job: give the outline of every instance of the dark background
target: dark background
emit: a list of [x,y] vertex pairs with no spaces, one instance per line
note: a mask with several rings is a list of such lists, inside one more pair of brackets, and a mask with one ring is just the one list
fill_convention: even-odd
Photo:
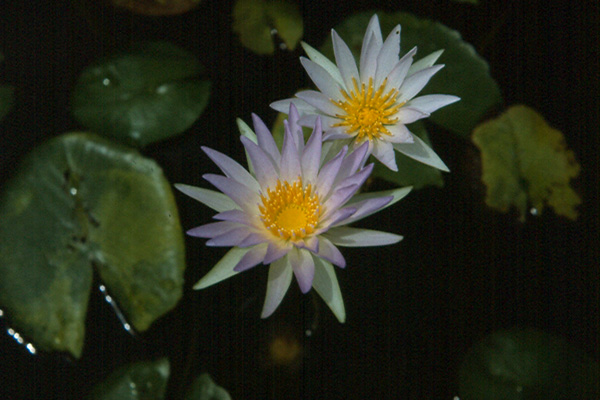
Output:
[[[93,292],[88,315],[85,349],[79,361],[60,354],[31,355],[6,334],[0,333],[0,399],[80,399],[113,369],[127,362],[168,356],[173,366],[168,398],[180,398],[193,376],[206,370],[237,399],[449,399],[458,394],[457,371],[468,348],[491,331],[517,326],[538,328],[565,338],[598,360],[600,323],[599,304],[599,93],[598,43],[600,14],[597,1],[483,1],[477,6],[448,1],[391,1],[301,2],[305,28],[304,40],[318,48],[332,27],[359,10],[405,11],[439,21],[459,31],[489,63],[506,101],[492,116],[512,104],[525,103],[540,112],[552,126],[562,131],[583,169],[574,185],[583,200],[576,223],[556,216],[550,210],[521,224],[515,213],[501,214],[485,207],[478,151],[470,142],[431,126],[434,148],[451,169],[444,188],[420,190],[361,225],[403,234],[406,240],[392,247],[345,251],[349,266],[338,274],[348,314],[347,324],[339,324],[320,299],[301,295],[294,283],[276,315],[264,321],[259,318],[266,286],[266,268],[258,268],[198,293],[190,288],[224,253],[223,249],[206,248],[201,239],[187,238],[188,266],[184,298],[175,310],[156,322],[148,332],[134,337],[125,332],[97,289]],[[256,112],[270,125],[276,115],[267,105],[311,84],[299,63],[300,49],[260,57],[242,48],[231,29],[231,1],[204,0],[195,10],[181,16],[152,18],[132,15],[91,0],[55,1],[0,1],[0,48],[6,59],[0,67],[0,82],[16,86],[15,108],[0,124],[0,184],[5,181],[24,154],[47,139],[81,127],[70,117],[69,94],[81,69],[100,56],[141,39],[165,39],[192,51],[205,66],[213,86],[209,106],[193,127],[180,136],[145,148],[142,153],[158,161],[170,181],[207,187],[200,175],[217,170],[198,149],[204,144],[242,160],[242,150],[235,124],[236,116],[250,122],[250,112]],[[303,354],[289,366],[276,366],[268,358],[268,345],[275,335],[300,344]],[[184,230],[208,222],[212,214],[204,206],[177,194]],[[374,182],[369,190],[389,187],[383,182]]]

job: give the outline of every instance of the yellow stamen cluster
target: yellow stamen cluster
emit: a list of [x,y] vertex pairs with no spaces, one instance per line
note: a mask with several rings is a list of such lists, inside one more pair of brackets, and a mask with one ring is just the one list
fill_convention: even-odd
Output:
[[296,240],[301,239],[315,231],[321,212],[319,199],[317,194],[312,192],[312,188],[310,184],[303,188],[302,180],[300,177],[291,184],[286,181],[282,183],[279,179],[274,190],[268,189],[266,195],[261,194],[262,205],[259,205],[262,220],[266,228],[277,237],[287,240]]
[[331,101],[344,110],[345,114],[339,114],[335,115],[343,121],[334,125],[347,127],[347,134],[353,134],[358,131],[356,136],[359,143],[368,140],[379,139],[383,135],[392,135],[384,125],[395,124],[399,118],[392,118],[404,104],[395,102],[399,93],[396,88],[386,91],[387,79],[381,84],[377,90],[374,89],[373,78],[369,78],[368,86],[363,83],[359,87],[356,79],[352,78],[354,89],[348,93],[342,88],[341,93],[345,100]]

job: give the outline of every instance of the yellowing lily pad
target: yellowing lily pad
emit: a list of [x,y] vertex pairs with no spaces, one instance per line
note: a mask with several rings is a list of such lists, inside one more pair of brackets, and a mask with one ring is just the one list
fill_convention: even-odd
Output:
[[273,38],[273,33],[277,33],[288,49],[293,50],[297,45],[303,34],[303,26],[302,17],[296,4],[288,1],[274,0],[237,0],[234,6],[233,15],[233,30],[239,35],[241,43],[250,50],[258,54],[273,54],[275,49]]
[[185,263],[183,236],[171,187],[154,161],[142,157],[137,151],[112,143],[94,135],[82,133],[70,133],[51,140],[36,149],[23,161],[14,177],[6,184],[0,197],[0,306],[12,327],[34,343],[36,347],[46,350],[68,351],[76,357],[80,356],[84,341],[86,311],[95,269],[109,293],[119,306],[132,326],[139,331],[144,331],[158,318],[173,308],[181,296]]
[[[436,111],[429,118],[437,124],[462,136],[466,137],[471,134],[472,130],[480,121],[486,112],[501,102],[500,90],[490,75],[489,66],[485,60],[478,55],[473,46],[463,40],[460,33],[440,23],[405,13],[393,13],[377,12],[384,39],[397,24],[401,24],[401,56],[417,45],[418,49],[415,61],[439,50],[445,50],[438,62],[446,66],[436,74],[418,96],[426,94],[447,94],[461,97],[460,101]],[[335,27],[336,32],[347,42],[357,61],[359,59],[364,33],[374,11],[356,13]],[[323,53],[333,60],[333,50],[330,37],[321,48]]]
[[557,214],[575,220],[578,215],[576,208],[581,202],[579,196],[569,185],[571,180],[578,176],[580,169],[573,152],[567,149],[564,138],[561,132],[549,126],[542,116],[532,109],[521,104],[510,108],[498,118],[483,123],[474,130],[472,140],[481,151],[482,163],[482,179],[487,188],[486,203],[492,208],[505,212],[515,206],[523,221],[530,206],[539,212],[546,206],[550,206]]
[[125,143],[142,146],[180,134],[191,126],[201,114],[208,103],[210,83],[201,78],[202,67],[193,55],[184,50],[165,42],[146,42],[134,46],[128,51],[111,56],[88,67],[81,74],[72,95],[73,114],[82,125],[95,132],[116,138]]

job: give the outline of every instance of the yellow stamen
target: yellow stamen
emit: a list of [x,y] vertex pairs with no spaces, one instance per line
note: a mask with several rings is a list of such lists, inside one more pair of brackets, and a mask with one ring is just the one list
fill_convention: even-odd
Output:
[[303,188],[302,180],[300,177],[291,184],[286,181],[282,182],[277,179],[277,184],[274,190],[268,189],[266,195],[261,194],[262,205],[258,205],[261,215],[261,219],[268,230],[278,238],[296,240],[301,239],[314,232],[321,214],[320,202],[317,194],[312,192],[312,187],[310,184]]
[[379,87],[375,92],[373,85],[373,78],[369,78],[368,87],[364,83],[359,87],[355,78],[351,78],[355,89],[347,92],[343,89],[340,91],[345,100],[331,101],[345,111],[345,113],[335,115],[344,121],[333,125],[335,127],[347,127],[346,132],[350,135],[358,131],[356,136],[359,143],[368,140],[378,139],[385,135],[392,135],[385,125],[395,124],[399,118],[392,118],[404,104],[395,102],[399,93],[396,87],[386,91],[387,78]]

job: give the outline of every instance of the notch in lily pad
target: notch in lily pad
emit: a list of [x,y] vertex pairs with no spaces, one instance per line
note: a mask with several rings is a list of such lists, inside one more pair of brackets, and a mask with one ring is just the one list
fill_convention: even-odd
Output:
[[185,264],[184,241],[173,193],[160,168],[154,161],[143,157],[135,150],[87,133],[69,133],[53,139],[33,150],[4,187],[0,197],[0,306],[9,325],[40,349],[48,351],[66,351],[79,358],[83,348],[88,300],[92,289],[94,269],[110,296],[119,306],[128,322],[136,331],[145,331],[157,319],[173,308],[181,297]]
[[145,42],[134,45],[127,51],[114,54],[87,67],[80,75],[72,94],[72,109],[74,117],[84,126],[90,130],[103,135],[115,138],[124,143],[141,146],[166,139],[184,132],[199,118],[208,103],[210,92],[210,82],[202,77],[204,68],[192,54],[172,44],[165,42]]

